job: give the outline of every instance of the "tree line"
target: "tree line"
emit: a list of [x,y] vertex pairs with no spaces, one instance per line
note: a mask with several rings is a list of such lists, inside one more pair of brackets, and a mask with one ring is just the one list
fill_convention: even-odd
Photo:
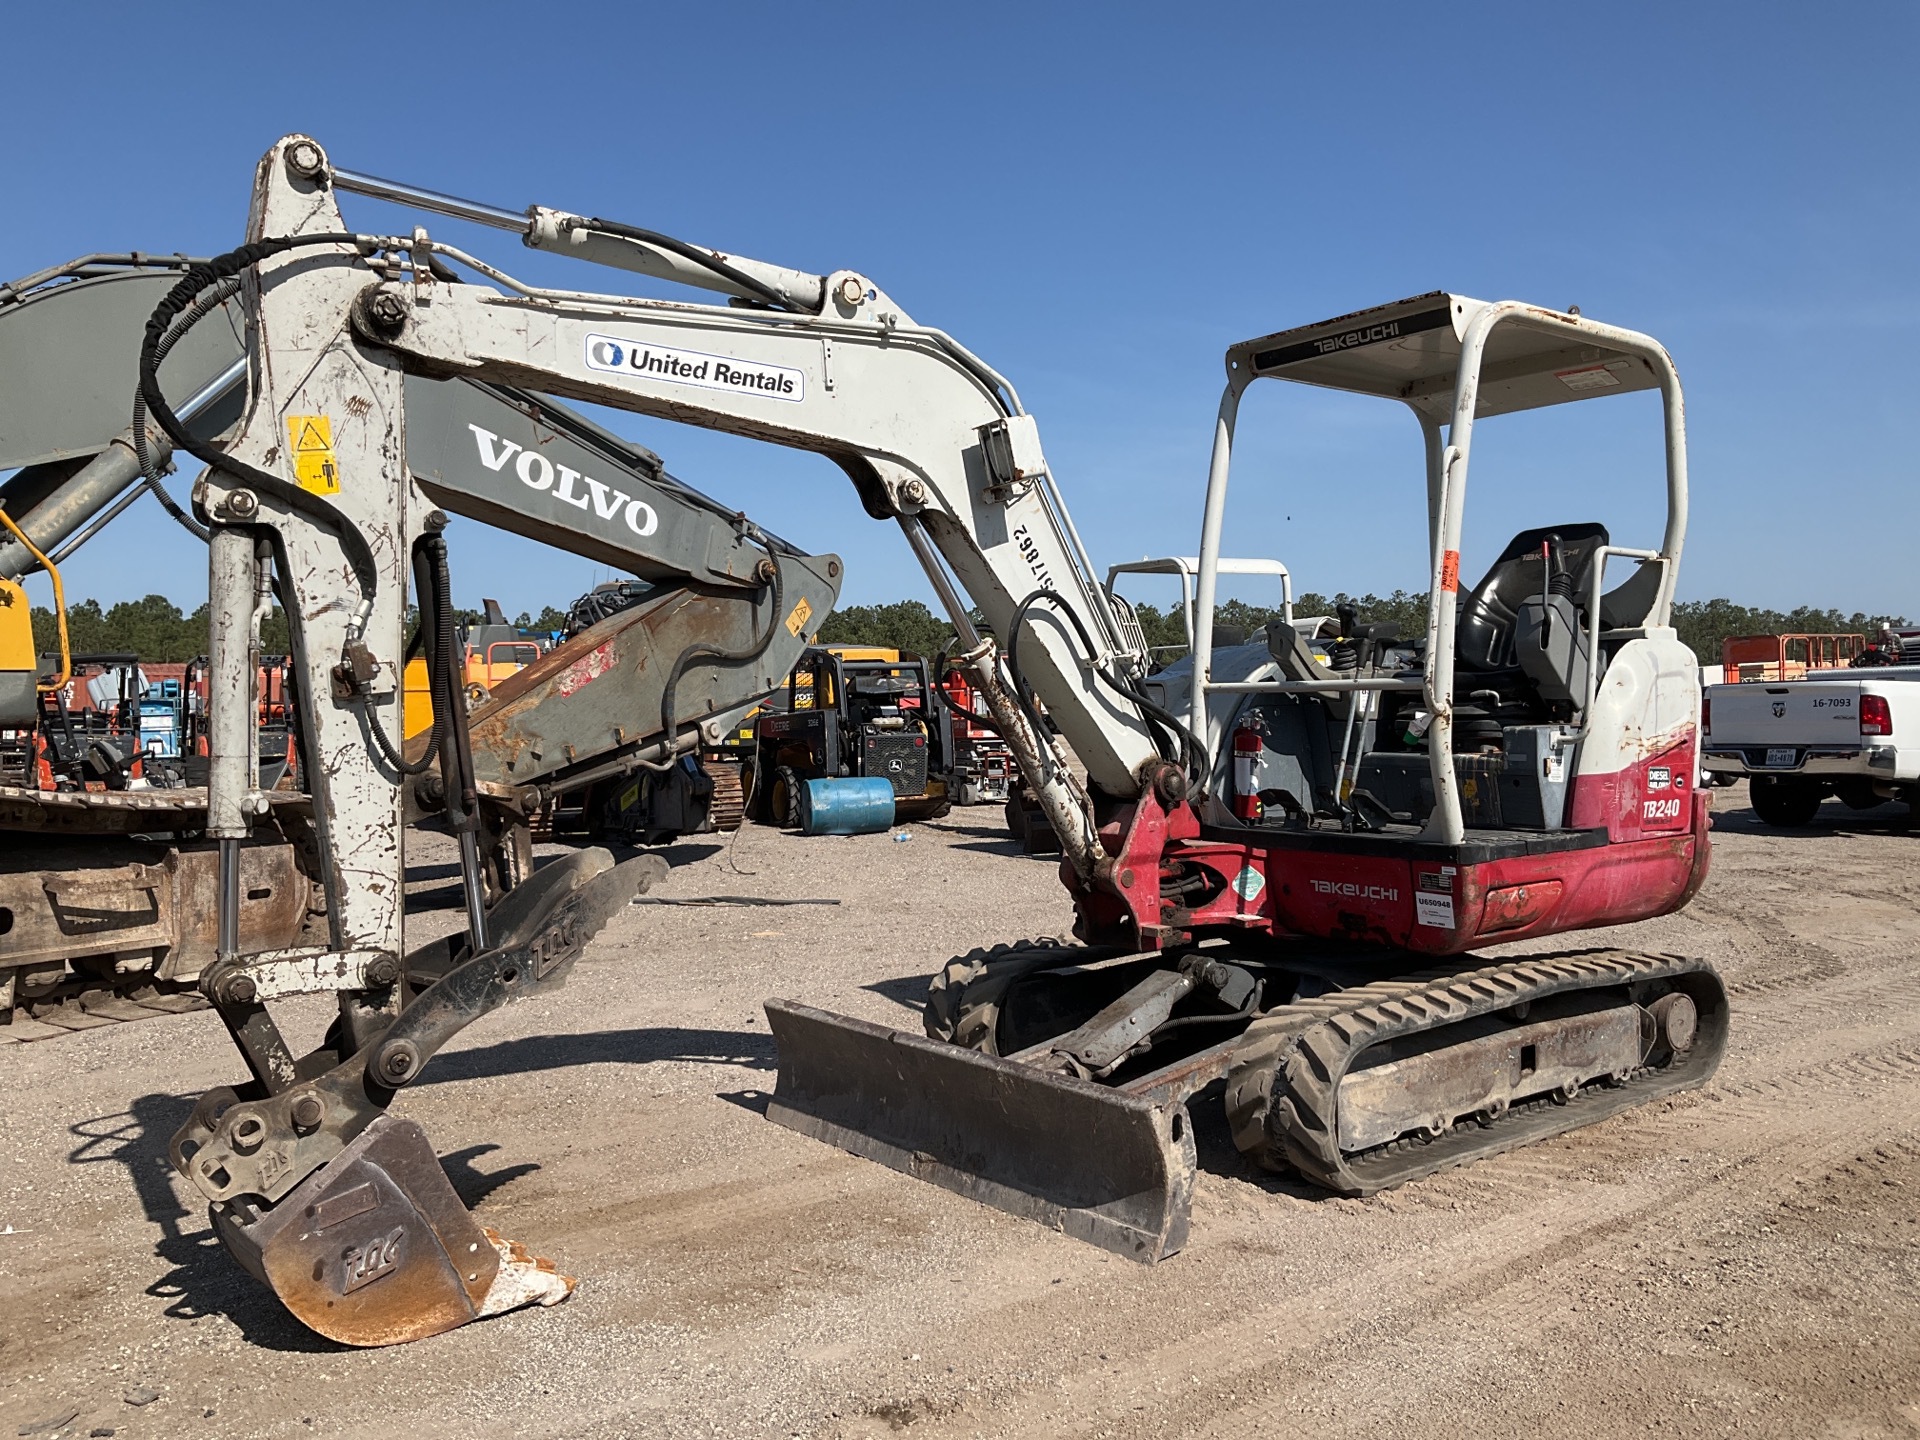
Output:
[[[1719,664],[1723,640],[1731,636],[1803,633],[1862,633],[1871,641],[1885,625],[1900,629],[1911,623],[1903,616],[1801,606],[1789,611],[1743,606],[1725,598],[1674,602],[1671,619],[1678,636],[1703,664]],[[953,627],[918,600],[884,605],[850,606],[834,611],[819,631],[819,643],[880,646],[933,657],[950,642]],[[1387,596],[1303,593],[1295,598],[1294,615],[1299,618],[1336,615],[1342,607],[1351,606],[1362,623],[1389,624],[1400,638],[1420,638],[1426,633],[1428,594],[1396,590]],[[1178,607],[1135,606],[1145,639],[1161,664],[1178,658],[1186,652],[1185,626]],[[1232,600],[1215,607],[1216,630],[1238,631],[1250,639],[1281,613],[1279,609]]]
[[[149,595],[139,600],[119,602],[104,609],[96,599],[81,600],[67,606],[70,651],[74,654],[133,654],[143,662],[157,664],[182,663],[208,653],[210,606],[204,603],[189,613],[162,595]],[[527,633],[543,636],[564,628],[567,612],[550,605],[537,615],[523,612],[512,623]],[[43,655],[58,654],[58,634],[54,612],[42,606],[31,610],[36,649]],[[289,649],[288,629],[283,613],[276,607],[262,624],[263,652],[280,655]],[[459,624],[476,624],[482,619],[482,611],[462,608],[455,612]],[[406,622],[410,632],[418,613],[410,605]]]
[[[207,653],[209,607],[204,603],[189,614],[160,594],[103,608],[97,600],[81,600],[68,606],[69,642],[75,654],[133,654],[150,663],[179,663]],[[1675,602],[1672,621],[1679,636],[1703,663],[1716,664],[1727,636],[1796,633],[1862,633],[1873,640],[1883,625],[1907,626],[1907,618],[1802,606],[1786,612],[1740,605],[1727,598]],[[819,643],[886,647],[932,658],[947,646],[953,635],[951,624],[917,599],[888,604],[847,606],[832,612],[819,628]],[[1404,638],[1425,634],[1427,595],[1397,589],[1388,596],[1304,593],[1295,598],[1295,616],[1334,615],[1341,606],[1352,605],[1362,622],[1388,623]],[[1185,653],[1184,625],[1177,607],[1136,606],[1144,636],[1162,664]],[[1216,626],[1253,636],[1280,612],[1232,599],[1216,608]],[[563,629],[567,612],[548,605],[537,615],[522,611],[513,621],[518,628],[538,636]],[[58,651],[54,617],[49,609],[33,608],[35,642],[43,654]],[[268,653],[283,653],[288,645],[285,618],[276,608],[263,626],[263,646]],[[478,622],[480,611],[459,610],[462,623]]]

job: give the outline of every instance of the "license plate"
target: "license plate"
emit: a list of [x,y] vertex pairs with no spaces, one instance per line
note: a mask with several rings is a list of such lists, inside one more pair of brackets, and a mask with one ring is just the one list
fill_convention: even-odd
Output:
[[1797,750],[1792,747],[1769,747],[1765,754],[1765,767],[1770,768],[1792,768],[1797,762]]

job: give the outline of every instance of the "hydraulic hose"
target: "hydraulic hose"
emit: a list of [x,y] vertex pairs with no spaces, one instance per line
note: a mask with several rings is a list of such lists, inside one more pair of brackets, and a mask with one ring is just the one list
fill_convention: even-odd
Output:
[[584,224],[589,228],[668,251],[700,266],[759,297],[773,307],[784,311],[795,311],[796,307],[776,290],[707,251],[659,232],[598,218],[588,218]]
[[[1137,706],[1150,722],[1162,726],[1186,754],[1189,782],[1197,789],[1204,788],[1208,770],[1208,757],[1205,747],[1179,719],[1137,690],[1127,687],[1096,664],[1092,672],[1115,693]],[[1038,718],[1029,700],[1030,690],[1018,661],[1019,637],[1030,609],[1040,603],[1049,604],[1069,621],[1090,660],[1099,653],[1080,619],[1056,592],[1039,588],[1020,603],[1010,623],[1007,652],[1009,666],[1016,683],[1016,694],[1027,711],[1030,722],[1038,726]]]
[[783,572],[775,547],[756,535],[755,539],[764,549],[771,567],[770,581],[771,605],[765,633],[746,647],[738,650],[727,650],[704,643],[691,644],[676,658],[663,689],[661,715],[664,744],[670,749],[678,728],[676,700],[677,688],[687,669],[696,661],[706,659],[722,664],[739,664],[757,660],[765,654],[773,640],[783,607]]
[[991,716],[969,711],[962,711],[947,694],[940,681],[949,670],[952,642],[945,646],[937,653],[934,665],[934,689],[939,707],[950,716],[964,717],[970,725],[977,725],[1004,740],[1005,736],[997,723]]
[[434,586],[419,546],[415,549],[414,561],[416,593],[419,601],[419,618],[402,660],[402,714],[404,718],[404,675],[406,662],[424,648],[429,680],[429,701],[433,716],[428,746],[419,760],[408,763],[388,738],[384,728],[370,709],[363,708],[367,727],[384,761],[401,777],[411,777],[425,773],[440,753],[444,737],[443,708],[435,696],[434,688],[440,665],[434,618],[438,610]]
[[436,654],[430,663],[441,697],[434,705],[447,822],[456,833],[478,826],[478,797],[467,729],[460,659],[463,653],[458,649],[446,543],[438,534],[426,536],[419,544],[418,551],[424,553],[432,579],[435,607]]
[[[147,444],[147,400],[142,390],[136,389],[133,406],[132,429],[134,448],[144,486],[176,521],[203,542],[209,539],[209,532],[175,501],[162,483],[162,472],[151,456]],[[169,327],[154,349],[156,369],[178,342],[201,320],[220,307],[240,289],[240,279],[235,275],[215,285]]]
[[[255,466],[226,455],[192,435],[171,408],[160,387],[157,372],[164,342],[175,319],[189,311],[202,293],[257,266],[260,262],[295,249],[326,245],[358,245],[358,235],[340,232],[259,240],[191,267],[161,301],[147,322],[139,358],[139,393],[146,407],[178,449],[237,477],[250,487],[335,532],[362,589],[363,603],[371,600],[378,588],[378,567],[365,537],[337,509],[302,488]],[[210,312],[202,308],[192,324]]]

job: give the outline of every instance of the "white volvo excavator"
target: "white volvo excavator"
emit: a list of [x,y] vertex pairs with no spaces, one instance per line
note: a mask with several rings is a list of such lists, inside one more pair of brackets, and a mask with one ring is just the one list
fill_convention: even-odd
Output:
[[[1254,1161],[1360,1194],[1597,1119],[1711,1075],[1727,1039],[1726,995],[1710,966],[1681,958],[1591,948],[1489,961],[1472,947],[1649,917],[1683,906],[1706,875],[1708,799],[1697,792],[1698,669],[1667,623],[1686,518],[1684,417],[1678,376],[1655,340],[1572,314],[1439,292],[1230,347],[1200,535],[1193,656],[1151,677],[1137,622],[1099,584],[1028,415],[1008,380],[853,270],[810,275],[558,209],[501,210],[338,169],[313,139],[294,135],[259,164],[246,244],[183,278],[150,320],[140,366],[146,403],[174,443],[209,462],[194,501],[211,528],[215,685],[208,833],[237,850],[260,806],[248,776],[248,642],[259,564],[270,559],[286,592],[308,729],[331,942],[317,953],[245,954],[228,934],[202,982],[249,1058],[253,1084],[206,1096],[171,1148],[229,1248],[309,1326],[351,1344],[399,1341],[566,1290],[550,1269],[480,1231],[455,1198],[419,1129],[386,1109],[455,1031],[493,1006],[559,982],[598,924],[636,888],[628,867],[548,866],[447,943],[406,947],[395,695],[409,558],[433,572],[439,497],[407,466],[409,374],[519,386],[812,450],[836,461],[874,516],[898,524],[952,616],[971,678],[1060,839],[1078,943],[1006,948],[954,960],[935,979],[923,1037],[769,1000],[781,1061],[771,1118],[1144,1261],[1176,1251],[1185,1237],[1195,1155],[1186,1102],[1221,1081],[1236,1141]],[[1352,623],[1321,660],[1284,624],[1254,644],[1215,648],[1212,620],[1236,408],[1247,386],[1273,377],[1404,402],[1423,430],[1433,603],[1423,635]],[[1657,546],[1625,549],[1590,522],[1521,532],[1470,590],[1458,574],[1471,445],[1479,421],[1506,412],[1643,389],[1663,398],[1668,518]],[[346,191],[519,232],[527,245],[723,293],[726,306],[536,287],[427,233],[361,235],[340,218]],[[249,405],[234,437],[216,450],[172,416],[153,358],[201,293],[240,278],[248,322]],[[298,989],[342,991],[344,1022],[333,1046],[295,1062],[255,997]],[[491,519],[518,527],[567,505],[612,503],[556,468],[526,465]],[[463,787],[457,726],[440,751],[449,793]],[[1036,696],[1087,773],[1084,784],[1037,715]],[[296,443],[318,427],[323,459]],[[446,284],[443,264],[485,283]]]

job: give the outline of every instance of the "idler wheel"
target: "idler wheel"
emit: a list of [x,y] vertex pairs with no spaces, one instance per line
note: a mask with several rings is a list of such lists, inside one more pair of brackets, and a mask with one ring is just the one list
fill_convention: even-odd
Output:
[[1684,993],[1675,991],[1655,1001],[1649,1008],[1657,1027],[1657,1034],[1676,1055],[1690,1050],[1696,1037],[1698,1028],[1698,1009],[1692,998]]

